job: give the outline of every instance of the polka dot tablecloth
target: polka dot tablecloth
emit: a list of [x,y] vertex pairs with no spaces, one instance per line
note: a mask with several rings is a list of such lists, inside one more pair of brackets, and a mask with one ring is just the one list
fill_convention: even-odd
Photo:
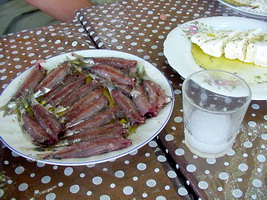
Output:
[[[88,33],[93,39],[99,48],[106,48],[128,52],[139,56],[149,61],[157,67],[164,73],[171,83],[173,87],[175,96],[175,104],[174,111],[166,127],[159,135],[158,144],[164,148],[167,156],[168,160],[177,171],[181,173],[186,182],[186,185],[192,188],[197,196],[203,199],[267,199],[267,129],[267,101],[252,101],[250,105],[239,134],[233,147],[224,157],[215,159],[203,159],[191,153],[184,143],[183,124],[183,114],[181,92],[182,78],[169,66],[163,53],[163,43],[168,33],[177,26],[185,22],[198,18],[214,16],[243,16],[216,1],[206,0],[171,1],[165,0],[153,0],[149,1],[141,0],[129,0],[101,6],[90,9],[84,9],[79,11],[77,17],[83,24]],[[184,189],[179,188],[178,193],[183,195]]]
[[[191,197],[184,184],[181,183],[180,179],[175,170],[169,163],[163,151],[159,147],[156,140],[152,140],[149,144],[125,157],[110,162],[94,165],[74,167],[67,167],[52,165],[46,165],[41,163],[28,160],[12,152],[0,142],[0,199],[19,200],[29,199],[34,200],[40,199],[44,200],[67,199],[93,199],[108,200],[113,199],[117,200],[122,199],[154,199],[158,200],[175,199],[190,199]],[[90,38],[84,28],[78,20],[69,23],[50,26],[8,35],[0,39],[0,83],[1,91],[3,91],[11,81],[26,69],[41,59],[47,59],[54,56],[68,52],[85,49],[92,49],[96,48],[95,44]]]

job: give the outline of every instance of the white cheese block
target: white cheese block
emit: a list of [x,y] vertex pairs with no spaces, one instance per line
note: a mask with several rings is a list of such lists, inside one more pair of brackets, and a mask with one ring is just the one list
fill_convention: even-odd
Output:
[[[267,35],[266,33],[260,34],[258,36],[251,40],[248,46],[247,45],[246,57],[244,61],[245,62],[251,63],[255,63],[257,57],[257,63],[261,63],[263,62],[259,60],[265,59],[266,61],[267,59],[267,57],[263,58],[259,58],[265,53],[261,52],[262,51],[264,50],[264,46],[266,46],[267,44]],[[258,51],[259,48],[259,53]]]
[[261,44],[257,44],[256,50],[255,59],[254,63],[257,65],[265,67],[267,67],[267,41],[263,42]]
[[244,61],[246,57],[246,54],[247,48],[251,40],[256,37],[260,32],[260,30],[258,29],[252,29],[254,30],[250,30],[244,31],[234,37],[229,41],[227,43],[224,50],[225,57],[229,59],[238,59],[242,61]]
[[226,43],[234,37],[239,34],[239,31],[211,31],[209,32],[200,32],[195,34],[191,37],[191,41],[199,46],[203,51],[205,53],[212,56],[216,57],[220,57],[224,54],[224,50]]

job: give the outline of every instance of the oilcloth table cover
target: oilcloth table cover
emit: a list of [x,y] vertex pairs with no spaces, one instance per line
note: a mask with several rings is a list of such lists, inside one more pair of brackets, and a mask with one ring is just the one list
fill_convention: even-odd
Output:
[[187,184],[193,188],[196,195],[203,199],[267,199],[267,166],[266,162],[267,154],[267,105],[266,101],[252,101],[250,105],[242,126],[240,133],[232,150],[228,151],[224,157],[216,159],[203,159],[191,153],[184,143],[183,122],[183,114],[181,90],[183,79],[169,66],[163,53],[163,43],[168,33],[173,29],[183,23],[194,19],[215,16],[244,16],[228,8],[216,1],[206,0],[174,1],[163,0],[159,1],[153,0],[149,1],[141,0],[129,0],[101,6],[95,8],[83,9],[78,12],[77,16],[84,26],[88,33],[99,47],[125,51],[135,54],[151,62],[163,72],[172,84],[175,95],[175,104],[174,111],[165,129],[160,133],[158,142],[163,144],[165,148],[170,161],[173,161],[178,171],[182,172]]
[[[99,199],[103,200],[110,199],[165,199],[190,199],[188,192],[179,181],[175,172],[169,164],[164,154],[158,146],[156,142],[152,141],[139,150],[134,152],[129,155],[111,162],[93,165],[74,167],[67,167],[52,165],[46,165],[42,163],[31,161],[19,156],[4,146],[0,140],[0,199],[44,199],[48,200],[61,199]],[[64,23],[57,25],[30,30],[8,35],[0,39],[0,87],[2,92],[13,79],[27,68],[33,65],[40,59],[46,59],[61,54],[73,51],[87,49],[95,49],[95,45],[87,34],[79,21],[76,20],[69,23]],[[184,196],[178,196],[176,188],[184,191]],[[178,185],[175,189],[174,185]]]

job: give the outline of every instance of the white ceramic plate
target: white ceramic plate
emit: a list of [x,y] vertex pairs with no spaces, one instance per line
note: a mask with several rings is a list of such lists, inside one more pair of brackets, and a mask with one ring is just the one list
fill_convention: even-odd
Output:
[[224,1],[225,0],[217,0],[221,3],[233,9],[234,10],[250,17],[259,18],[266,19],[267,17],[267,11],[266,9],[266,13],[265,13],[258,11],[247,8],[246,7],[236,6]]
[[[204,69],[197,65],[191,53],[191,42],[188,36],[199,29],[206,28],[217,30],[243,30],[261,28],[264,32],[267,31],[267,23],[261,21],[250,19],[238,17],[212,17],[208,18],[203,18],[187,22],[177,27],[170,32],[164,42],[164,54],[168,61],[171,67],[177,71],[181,76],[185,78],[197,71]],[[248,70],[240,72],[237,74],[245,80],[250,85],[252,92],[252,100],[267,100],[267,68],[261,67],[255,67],[255,68]],[[255,77],[260,75],[265,77],[259,83],[255,81]]]
[[[137,60],[139,64],[144,66],[145,71],[150,78],[157,83],[164,89],[166,94],[172,98],[172,101],[160,111],[157,117],[146,120],[145,124],[138,127],[135,133],[134,133],[129,136],[133,143],[130,147],[120,150],[107,153],[97,156],[93,156],[85,158],[64,159],[58,160],[54,159],[46,160],[40,160],[38,156],[41,152],[36,151],[35,147],[28,138],[25,137],[15,115],[3,117],[3,112],[0,112],[0,119],[1,123],[0,130],[1,136],[0,138],[6,146],[14,152],[28,159],[49,164],[58,165],[73,166],[93,164],[110,161],[128,154],[142,147],[155,137],[161,131],[168,121],[172,113],[174,102],[174,97],[172,88],[165,76],[155,67],[148,62],[134,55],[127,53],[109,50],[85,50],[81,51],[76,51],[75,53],[83,56],[94,57],[117,57]],[[0,97],[0,106],[5,105],[10,99],[21,83],[29,73],[31,68],[23,73],[8,85]],[[44,63],[41,64],[46,68],[51,69],[57,66],[57,64],[63,62],[67,57],[72,58],[71,53],[60,55],[49,59]]]

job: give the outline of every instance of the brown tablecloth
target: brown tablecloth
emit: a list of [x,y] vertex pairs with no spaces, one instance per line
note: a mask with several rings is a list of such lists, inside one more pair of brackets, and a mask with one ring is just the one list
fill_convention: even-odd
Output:
[[[28,160],[15,154],[15,153],[4,147],[0,140],[0,199],[44,199],[48,200],[61,199],[99,199],[103,200],[114,199],[156,199],[160,200],[169,199],[190,199],[190,194],[181,182],[178,176],[166,158],[165,154],[159,147],[156,141],[152,140],[151,142],[140,149],[124,157],[111,162],[93,165],[68,167],[52,165],[47,165],[37,162]],[[26,69],[41,59],[47,59],[54,56],[77,50],[96,48],[94,43],[87,34],[80,22],[76,20],[70,23],[55,25],[8,35],[0,39],[0,82],[1,92],[16,77]],[[182,191],[181,195],[178,194],[177,190]]]
[[[175,96],[175,105],[173,113],[166,127],[159,135],[160,139],[159,141],[166,150],[169,160],[184,176],[188,185],[192,187],[197,195],[203,199],[267,199],[267,166],[266,162],[267,152],[267,105],[266,101],[252,101],[250,105],[240,132],[232,150],[228,152],[226,156],[216,159],[203,159],[191,153],[184,143],[182,102],[181,93],[181,87],[183,80],[168,64],[163,53],[163,43],[168,33],[173,29],[183,23],[198,18],[214,16],[244,16],[238,13],[216,1],[206,0],[174,1],[163,0],[159,1],[129,0],[87,9],[83,9],[78,12],[78,18],[83,24],[88,33],[92,38],[99,48],[105,48],[127,52],[137,55],[151,62],[163,72],[172,84]],[[181,194],[182,190],[177,192]]]

